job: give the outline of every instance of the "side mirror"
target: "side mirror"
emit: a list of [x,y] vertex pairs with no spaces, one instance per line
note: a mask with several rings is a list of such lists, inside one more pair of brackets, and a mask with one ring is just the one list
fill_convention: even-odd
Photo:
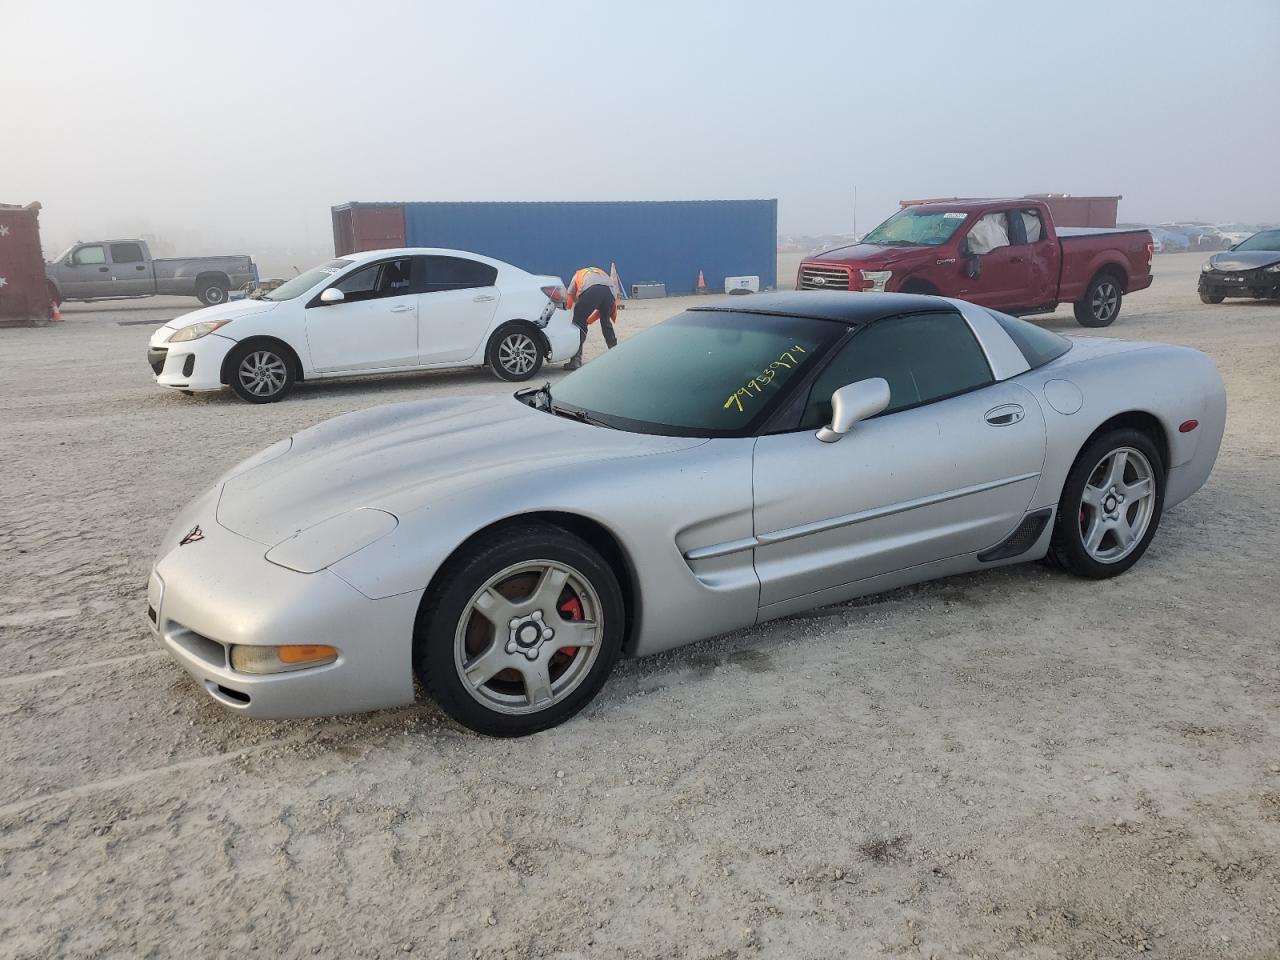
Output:
[[966,276],[970,279],[976,279],[981,274],[981,256],[977,254],[969,254],[966,260],[965,270]]
[[821,428],[816,435],[819,440],[829,443],[835,442],[850,431],[856,423],[880,413],[887,407],[890,401],[890,390],[887,381],[882,378],[871,378],[841,387],[834,392],[831,399],[832,407],[832,419],[830,424]]
[[344,293],[339,289],[335,287],[329,287],[322,292],[319,298],[319,302],[323,304],[334,304],[343,302],[346,299]]

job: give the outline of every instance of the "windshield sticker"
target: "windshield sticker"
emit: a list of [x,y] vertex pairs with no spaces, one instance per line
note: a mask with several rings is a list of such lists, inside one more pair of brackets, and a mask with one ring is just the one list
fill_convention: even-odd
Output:
[[943,214],[944,219],[963,219],[968,215],[963,212],[947,212]]
[[762,372],[733,393],[723,405],[723,410],[735,406],[739,412],[744,412],[743,400],[763,394],[764,387],[769,385],[774,379],[778,370],[787,370],[796,366],[801,362],[796,355],[808,352],[798,344],[780,354],[778,359],[769,363]]

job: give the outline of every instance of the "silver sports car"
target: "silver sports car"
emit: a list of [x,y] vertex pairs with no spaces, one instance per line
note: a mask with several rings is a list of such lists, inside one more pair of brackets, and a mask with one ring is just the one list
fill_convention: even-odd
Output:
[[502,736],[526,734],[561,723],[593,699],[620,655],[644,655],[803,610],[931,578],[1043,558],[1080,577],[1104,578],[1126,571],[1148,548],[1165,509],[1200,489],[1211,472],[1225,425],[1225,389],[1211,360],[1191,348],[1108,339],[1064,338],[1017,319],[955,300],[921,296],[806,292],[757,296],[695,307],[640,334],[554,385],[498,397],[431,400],[379,407],[333,419],[278,442],[225,474],[183,511],[163,541],[149,585],[149,620],[160,642],[216,701],[252,717],[280,718],[364,711],[414,702],[414,677],[453,718],[477,731]]

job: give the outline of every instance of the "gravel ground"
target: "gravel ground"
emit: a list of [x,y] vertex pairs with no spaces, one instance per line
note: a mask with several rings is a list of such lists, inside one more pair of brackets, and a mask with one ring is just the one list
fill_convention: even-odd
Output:
[[[256,408],[225,397],[189,398],[155,388],[142,357],[151,325],[192,306],[188,301],[69,306],[62,326],[0,331],[0,561],[6,587],[0,598],[0,956],[321,956],[540,957],[1093,957],[1274,958],[1280,955],[1280,578],[1280,304],[1200,305],[1193,290],[1199,255],[1158,257],[1156,287],[1131,297],[1110,335],[1192,344],[1214,356],[1227,381],[1231,410],[1219,465],[1205,490],[1168,514],[1145,560],[1120,579],[1092,584],[1029,565],[936,582],[624,663],[585,714],[561,728],[519,741],[484,740],[452,725],[432,706],[341,719],[284,723],[241,720],[215,705],[153,643],[145,626],[144,586],[157,540],[179,506],[225,468],[273,440],[340,412],[425,395],[496,392],[500,385],[482,371],[305,386],[287,403]],[[621,316],[624,336],[680,308],[671,301],[631,305]],[[1040,323],[1078,333],[1066,310]]]

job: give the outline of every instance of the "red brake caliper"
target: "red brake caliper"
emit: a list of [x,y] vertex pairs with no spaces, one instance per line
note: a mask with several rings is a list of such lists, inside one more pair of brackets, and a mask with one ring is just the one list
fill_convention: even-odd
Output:
[[[558,607],[558,612],[566,619],[572,621],[581,621],[585,618],[580,598],[573,596]],[[563,647],[558,650],[570,657],[575,655],[578,648],[574,647]]]

